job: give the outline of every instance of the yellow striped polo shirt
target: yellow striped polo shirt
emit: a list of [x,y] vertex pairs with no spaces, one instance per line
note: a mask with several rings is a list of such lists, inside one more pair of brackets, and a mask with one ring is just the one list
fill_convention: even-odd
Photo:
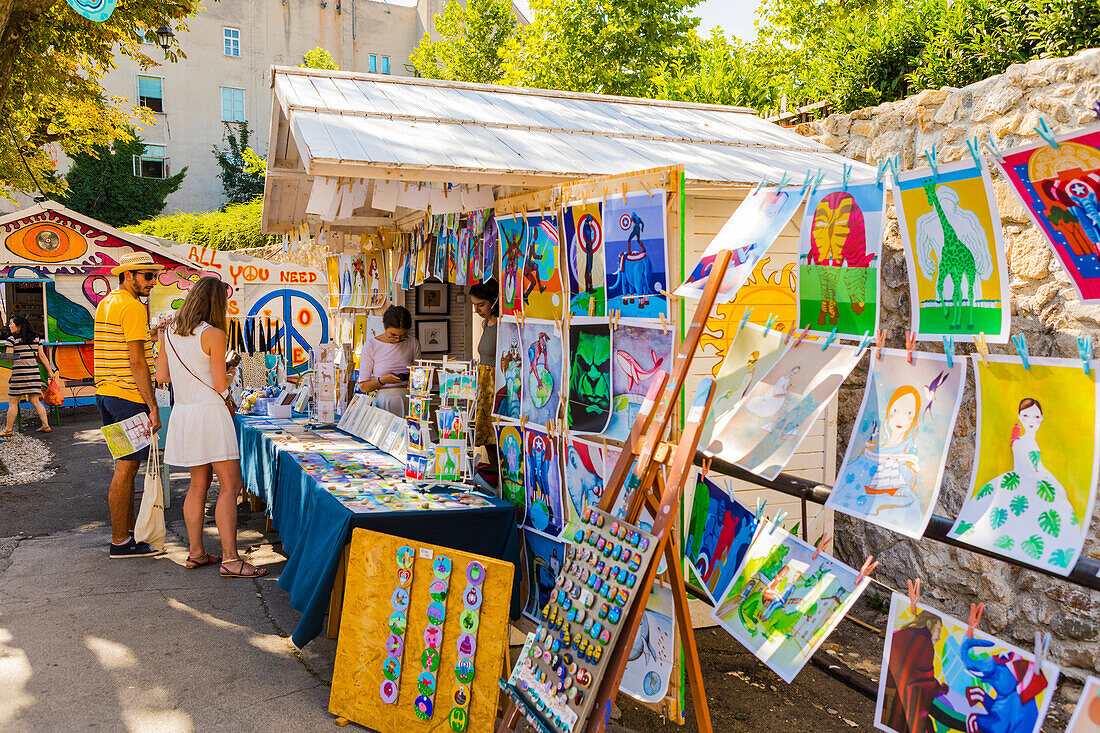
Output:
[[96,308],[94,339],[94,372],[97,395],[112,396],[140,403],[144,402],[130,368],[127,341],[144,340],[145,355],[151,374],[154,366],[153,346],[149,338],[148,314],[145,306],[126,290],[115,289],[102,299]]

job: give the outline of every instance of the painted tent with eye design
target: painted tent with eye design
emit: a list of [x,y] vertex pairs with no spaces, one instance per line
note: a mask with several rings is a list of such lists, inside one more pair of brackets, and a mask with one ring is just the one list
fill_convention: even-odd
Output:
[[545,425],[559,416],[564,375],[563,362],[563,341],[559,324],[554,321],[541,321],[526,318],[520,332],[520,345],[522,384],[520,406],[520,414],[531,422]]
[[562,229],[564,237],[564,248],[569,280],[569,314],[576,316],[601,317],[607,315],[606,292],[603,206],[600,200],[566,204],[562,216]]
[[612,353],[613,341],[610,326],[605,323],[571,325],[569,329],[569,355],[567,421],[570,430],[587,433],[601,433],[607,426],[611,416],[612,398]]

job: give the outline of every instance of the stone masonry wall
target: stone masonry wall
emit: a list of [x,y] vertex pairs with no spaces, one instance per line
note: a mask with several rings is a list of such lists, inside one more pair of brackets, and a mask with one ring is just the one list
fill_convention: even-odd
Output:
[[[1043,117],[1057,134],[1097,121],[1092,106],[1100,100],[1100,49],[1091,49],[1071,58],[1039,60],[1012,66],[1003,74],[960,89],[927,90],[907,99],[799,125],[796,130],[851,158],[873,163],[900,153],[901,171],[928,166],[922,152],[935,146],[942,163],[968,158],[967,139],[992,133],[1002,150],[1039,139],[1033,129]],[[882,561],[874,576],[904,593],[906,578],[920,576],[924,601],[966,620],[970,602],[985,602],[982,629],[1030,650],[1035,630],[1053,633],[1051,657],[1063,666],[1063,674],[1078,680],[1100,671],[1100,593],[932,541],[912,541],[873,525],[836,514],[836,546],[841,558],[858,567],[867,553]],[[1082,304],[1074,287],[1006,181],[994,170],[993,175],[1011,277],[1013,334],[1025,333],[1031,355],[1077,358],[1076,336],[1091,332],[1100,343],[1100,306]],[[900,244],[898,225],[892,204],[888,212],[882,268],[882,324],[889,346],[902,347],[911,319],[906,267]],[[936,514],[955,518],[970,480],[975,434],[974,381],[972,371],[948,459]],[[866,367],[848,379],[840,393],[838,463],[842,461],[866,383]],[[1094,514],[1084,554],[1100,559],[1100,507]],[[1016,354],[1011,344],[990,351]],[[970,353],[971,347],[963,344],[956,353]],[[1065,713],[1066,698],[1060,698],[1058,708]],[[917,347],[941,350],[930,344]]]

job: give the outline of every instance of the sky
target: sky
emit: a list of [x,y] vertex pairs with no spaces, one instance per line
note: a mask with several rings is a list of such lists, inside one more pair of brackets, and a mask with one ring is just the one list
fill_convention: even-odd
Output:
[[[707,34],[714,26],[721,26],[727,35],[735,35],[744,40],[750,40],[755,37],[754,23],[756,10],[760,0],[703,0],[696,8],[695,13],[700,19],[700,31]],[[527,0],[515,0],[516,5],[530,18],[529,6]]]

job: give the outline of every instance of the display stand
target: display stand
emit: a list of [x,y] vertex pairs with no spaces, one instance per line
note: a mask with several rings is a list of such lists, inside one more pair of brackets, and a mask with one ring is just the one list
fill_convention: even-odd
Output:
[[[732,255],[723,250],[713,263],[704,291],[674,363],[670,385],[664,375],[653,382],[636,419],[626,445],[606,482],[599,509],[610,513],[625,484],[629,498],[626,523],[635,524],[644,506],[654,516],[655,557],[664,552],[668,566],[677,628],[680,635],[698,729],[705,733],[712,731],[700,662],[688,605],[680,549],[673,530],[683,490],[691,468],[703,423],[713,398],[714,380],[704,379],[699,385],[678,444],[662,441],[682,394],[688,372]],[[587,721],[579,721],[575,730],[597,733],[604,731],[651,590],[660,564],[652,561],[639,581],[640,591],[630,607],[604,675],[593,690],[596,697]],[[521,715],[543,732],[552,733],[557,730],[504,680],[501,685],[511,701],[498,728],[498,733],[515,730]]]

